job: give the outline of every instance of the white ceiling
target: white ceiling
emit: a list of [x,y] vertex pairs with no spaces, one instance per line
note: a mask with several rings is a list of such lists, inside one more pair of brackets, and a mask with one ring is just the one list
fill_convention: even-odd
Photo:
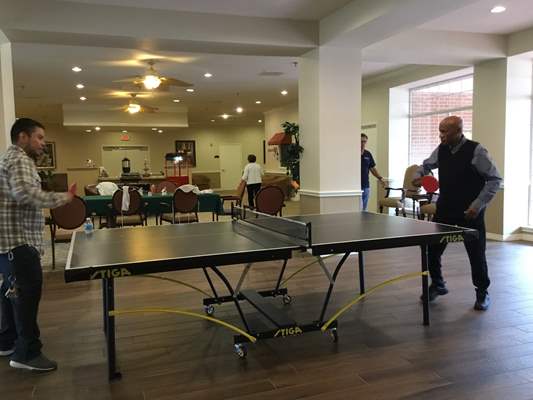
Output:
[[93,4],[109,5],[178,11],[184,12],[212,13],[217,14],[256,17],[277,18],[301,20],[320,20],[353,0],[178,0],[63,0],[67,2]]
[[[433,30],[471,32],[493,34],[507,34],[515,32],[531,27],[533,24],[533,0],[481,0],[473,4],[443,16],[437,19],[422,25],[421,28]],[[489,11],[496,5],[502,5],[508,8],[506,12],[498,14],[493,14]]]
[[[157,92],[141,99],[141,103],[170,112],[177,106],[171,100],[179,97],[181,106],[188,108],[190,124],[205,124],[215,119],[216,123],[235,124],[256,124],[266,111],[297,101],[298,74],[294,63],[298,57],[214,54],[212,49],[220,49],[219,38],[206,27],[185,38],[199,46],[196,52],[159,51],[151,53],[139,50],[122,48],[117,43],[131,35],[132,48],[156,48],[155,43],[170,42],[167,37],[176,38],[173,48],[182,48],[182,35],[191,31],[175,32],[171,23],[177,18],[189,22],[189,15],[178,12],[204,12],[232,15],[307,20],[318,20],[351,1],[343,0],[61,0],[50,12],[60,12],[67,3],[95,7],[87,11],[86,24],[93,25],[109,12],[109,5],[121,6],[117,15],[141,17],[137,11],[128,13],[127,8],[135,7],[168,10],[171,26],[162,35],[148,23],[141,27],[154,35],[139,31],[141,26],[126,24],[105,30],[106,21],[87,34],[75,30],[83,21],[74,20],[64,24],[66,13],[53,20],[49,14],[29,15],[21,12],[9,28],[19,36],[13,45],[14,72],[17,114],[33,116],[47,123],[62,122],[62,104],[80,104],[79,96],[83,94],[89,99],[85,104],[102,104],[114,109],[128,103],[128,92],[135,89],[112,81],[145,72],[145,59],[157,59],[156,69],[163,75],[193,83],[196,90],[192,95],[177,87],[168,92]],[[411,64],[467,65],[487,59],[505,56],[506,38],[494,34],[513,32],[533,25],[533,0],[500,0],[509,9],[505,14],[493,15],[490,10],[496,0],[481,0],[421,26],[403,30],[395,35],[365,48],[363,55],[363,77],[369,77]],[[258,33],[249,41],[239,37],[239,29],[233,25],[231,35],[220,41],[234,45],[236,49],[255,48],[258,53],[266,50],[261,41],[265,32],[274,32],[267,43],[278,49],[288,42],[286,35],[292,33],[291,40],[299,50],[314,44],[310,29],[316,24],[307,22],[283,24],[281,19],[268,19],[264,24],[273,23],[271,30],[262,25],[263,32],[256,27],[257,20],[242,19],[248,33]],[[354,12],[364,19],[363,10],[365,5],[392,7],[405,0],[354,0],[358,8]],[[368,15],[369,31],[375,32],[383,23],[377,14]],[[73,65],[81,65],[85,70],[77,75],[70,70]],[[225,122],[218,117],[224,112],[235,116]],[[246,111],[241,115],[235,115],[235,106],[242,106]],[[87,87],[80,92],[73,86],[82,81]],[[261,72],[281,72],[279,76],[261,76]],[[210,79],[204,79],[203,74],[208,71],[215,75]],[[289,90],[289,96],[280,96],[281,89]],[[343,9],[339,15],[348,16],[349,10]],[[118,90],[123,92],[121,97],[113,96]],[[434,0],[436,8],[444,0]],[[213,16],[212,21],[225,19]],[[290,54],[302,54],[298,49]],[[58,44],[75,43],[71,46]],[[259,99],[263,104],[254,104]]]

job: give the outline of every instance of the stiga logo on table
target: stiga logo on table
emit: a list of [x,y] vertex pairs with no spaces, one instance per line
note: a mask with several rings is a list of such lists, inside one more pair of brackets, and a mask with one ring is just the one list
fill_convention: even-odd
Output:
[[463,236],[460,234],[451,234],[449,235],[443,236],[440,241],[440,243],[448,243],[463,242],[464,240]]
[[292,336],[300,334],[303,334],[303,330],[299,327],[297,326],[292,327],[279,329],[275,334],[274,337],[275,337],[282,336],[280,337]]
[[113,268],[115,269],[103,270],[95,271],[90,277],[91,280],[95,279],[114,278],[129,276],[133,274],[126,268]]

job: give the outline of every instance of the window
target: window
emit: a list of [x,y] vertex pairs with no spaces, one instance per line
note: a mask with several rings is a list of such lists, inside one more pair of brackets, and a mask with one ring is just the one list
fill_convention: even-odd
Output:
[[466,137],[471,139],[472,135],[473,81],[473,75],[469,75],[420,87],[411,89],[409,95],[410,108],[409,117],[409,164],[421,164],[440,143],[438,127],[441,120],[447,116],[456,115],[462,118],[464,123],[463,132]]

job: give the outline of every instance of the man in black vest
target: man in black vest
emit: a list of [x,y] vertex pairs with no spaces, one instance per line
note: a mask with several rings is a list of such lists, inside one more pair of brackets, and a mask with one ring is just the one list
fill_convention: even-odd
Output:
[[[465,138],[463,134],[463,122],[461,118],[456,116],[450,116],[441,121],[439,128],[441,143],[423,163],[423,175],[428,174],[432,169],[439,168],[440,193],[437,203],[437,209],[434,221],[435,222],[477,229],[479,233],[479,240],[465,242],[465,246],[471,265],[472,281],[476,289],[476,296],[475,309],[484,311],[488,309],[490,301],[487,290],[490,284],[485,252],[486,248],[486,234],[484,218],[485,208],[499,189],[502,179],[496,167],[484,147],[478,143]],[[446,247],[445,243],[430,246],[428,254],[429,262],[429,269],[432,283],[429,288],[429,298],[432,302],[437,297],[448,293],[441,271],[441,257]],[[420,177],[412,182],[420,186]]]

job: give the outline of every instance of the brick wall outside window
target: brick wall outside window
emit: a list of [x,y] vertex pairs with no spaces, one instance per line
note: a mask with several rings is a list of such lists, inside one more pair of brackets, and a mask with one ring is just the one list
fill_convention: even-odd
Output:
[[[463,130],[466,137],[471,138],[472,124],[472,102],[473,98],[472,83],[472,75],[450,81],[437,83],[431,86],[410,90],[410,121],[409,144],[409,163],[420,165],[440,143],[438,127],[441,120],[447,116],[454,115],[462,117],[464,122]],[[464,109],[460,111],[444,112],[444,110]]]

